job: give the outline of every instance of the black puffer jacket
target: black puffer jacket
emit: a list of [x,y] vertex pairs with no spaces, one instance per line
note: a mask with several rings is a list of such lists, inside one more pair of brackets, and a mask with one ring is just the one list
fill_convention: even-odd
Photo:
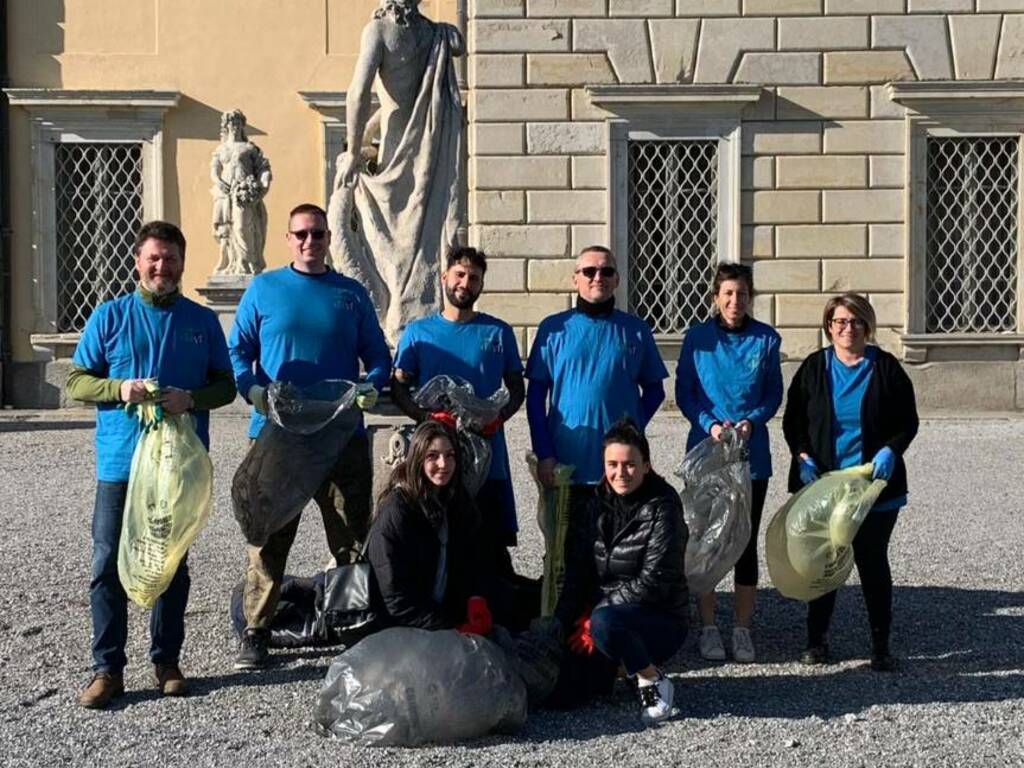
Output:
[[580,515],[570,521],[566,542],[566,575],[556,614],[565,628],[569,628],[587,606],[596,607],[602,604],[640,604],[663,609],[683,621],[687,620],[688,594],[684,566],[684,556],[688,534],[678,493],[663,479],[651,471],[638,490],[624,497],[619,496],[602,482],[594,498]]

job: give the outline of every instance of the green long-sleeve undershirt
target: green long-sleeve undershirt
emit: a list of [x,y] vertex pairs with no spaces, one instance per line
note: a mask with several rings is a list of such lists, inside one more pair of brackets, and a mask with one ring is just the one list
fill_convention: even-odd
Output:
[[[124,380],[100,377],[85,369],[74,367],[68,377],[66,391],[70,398],[89,403],[120,402],[120,388]],[[212,410],[232,402],[237,394],[232,371],[210,370],[207,376],[209,383],[191,392],[195,410]]]

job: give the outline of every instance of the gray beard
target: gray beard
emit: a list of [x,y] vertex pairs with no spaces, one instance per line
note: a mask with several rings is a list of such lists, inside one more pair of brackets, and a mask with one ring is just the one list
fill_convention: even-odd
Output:
[[410,19],[419,15],[418,8],[414,6],[411,9],[393,0],[385,0],[380,8],[373,12],[373,19],[381,19],[390,14],[396,24],[403,27],[410,27]]

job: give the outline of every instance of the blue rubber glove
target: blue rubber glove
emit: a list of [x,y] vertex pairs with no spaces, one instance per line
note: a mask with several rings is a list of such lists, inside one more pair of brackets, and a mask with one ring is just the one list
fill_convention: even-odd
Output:
[[896,460],[896,454],[890,447],[884,447],[877,452],[872,460],[873,470],[872,475],[872,479],[879,479],[887,481],[891,478],[895,468]]
[[818,479],[819,475],[819,470],[816,464],[812,458],[799,459],[799,475],[801,482],[805,485],[809,485]]

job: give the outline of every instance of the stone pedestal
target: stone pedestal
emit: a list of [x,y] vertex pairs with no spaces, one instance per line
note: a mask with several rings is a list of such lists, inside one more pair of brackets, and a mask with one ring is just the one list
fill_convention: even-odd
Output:
[[225,336],[229,336],[233,325],[238,305],[242,295],[252,279],[252,275],[211,275],[206,286],[197,289],[198,293],[204,298],[207,304],[218,316]]

